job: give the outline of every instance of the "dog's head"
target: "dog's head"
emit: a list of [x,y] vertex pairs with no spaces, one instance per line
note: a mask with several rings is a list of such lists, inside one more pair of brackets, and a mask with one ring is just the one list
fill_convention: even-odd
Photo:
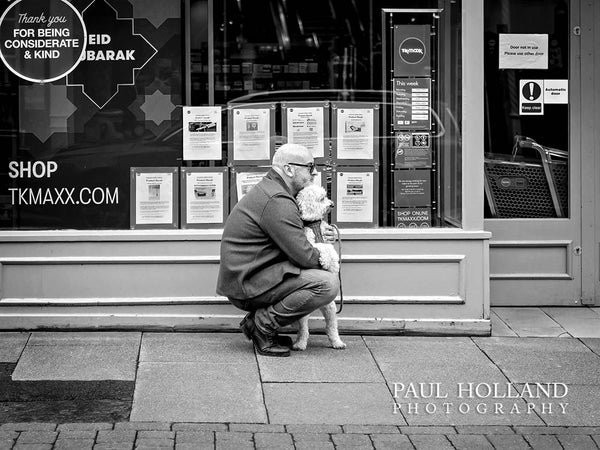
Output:
[[324,219],[329,209],[333,207],[334,203],[327,197],[325,189],[323,187],[316,185],[309,185],[301,190],[296,197],[299,207],[302,219],[306,222],[320,220]]

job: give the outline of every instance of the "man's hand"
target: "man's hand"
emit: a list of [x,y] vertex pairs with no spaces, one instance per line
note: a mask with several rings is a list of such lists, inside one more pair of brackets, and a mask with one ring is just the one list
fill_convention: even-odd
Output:
[[331,243],[331,244],[335,242],[335,237],[334,230],[332,226],[326,223],[324,232],[322,233],[325,243]]

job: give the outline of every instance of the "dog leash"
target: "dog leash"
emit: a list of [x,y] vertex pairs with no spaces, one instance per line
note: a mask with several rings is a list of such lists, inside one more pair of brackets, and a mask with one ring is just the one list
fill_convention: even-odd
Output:
[[343,308],[343,297],[341,269],[342,249],[342,244],[341,235],[338,227],[334,224],[331,224],[337,235],[338,249],[338,253],[340,261],[340,266],[338,274],[340,285],[340,302],[339,309],[335,313],[340,314]]

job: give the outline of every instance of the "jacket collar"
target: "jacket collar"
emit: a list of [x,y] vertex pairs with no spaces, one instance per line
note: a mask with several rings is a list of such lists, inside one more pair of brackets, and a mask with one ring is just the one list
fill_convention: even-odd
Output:
[[271,168],[265,177],[276,182],[280,184],[291,197],[295,197],[294,196],[285,182],[281,176],[272,168]]

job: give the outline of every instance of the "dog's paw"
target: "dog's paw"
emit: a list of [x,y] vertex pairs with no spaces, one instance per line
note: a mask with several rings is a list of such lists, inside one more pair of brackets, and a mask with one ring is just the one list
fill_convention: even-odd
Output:
[[336,340],[331,342],[332,348],[340,350],[340,349],[344,349],[347,347],[345,343],[343,341],[339,340]]
[[292,350],[299,351],[303,351],[305,350],[307,346],[307,342],[295,341],[292,347]]

